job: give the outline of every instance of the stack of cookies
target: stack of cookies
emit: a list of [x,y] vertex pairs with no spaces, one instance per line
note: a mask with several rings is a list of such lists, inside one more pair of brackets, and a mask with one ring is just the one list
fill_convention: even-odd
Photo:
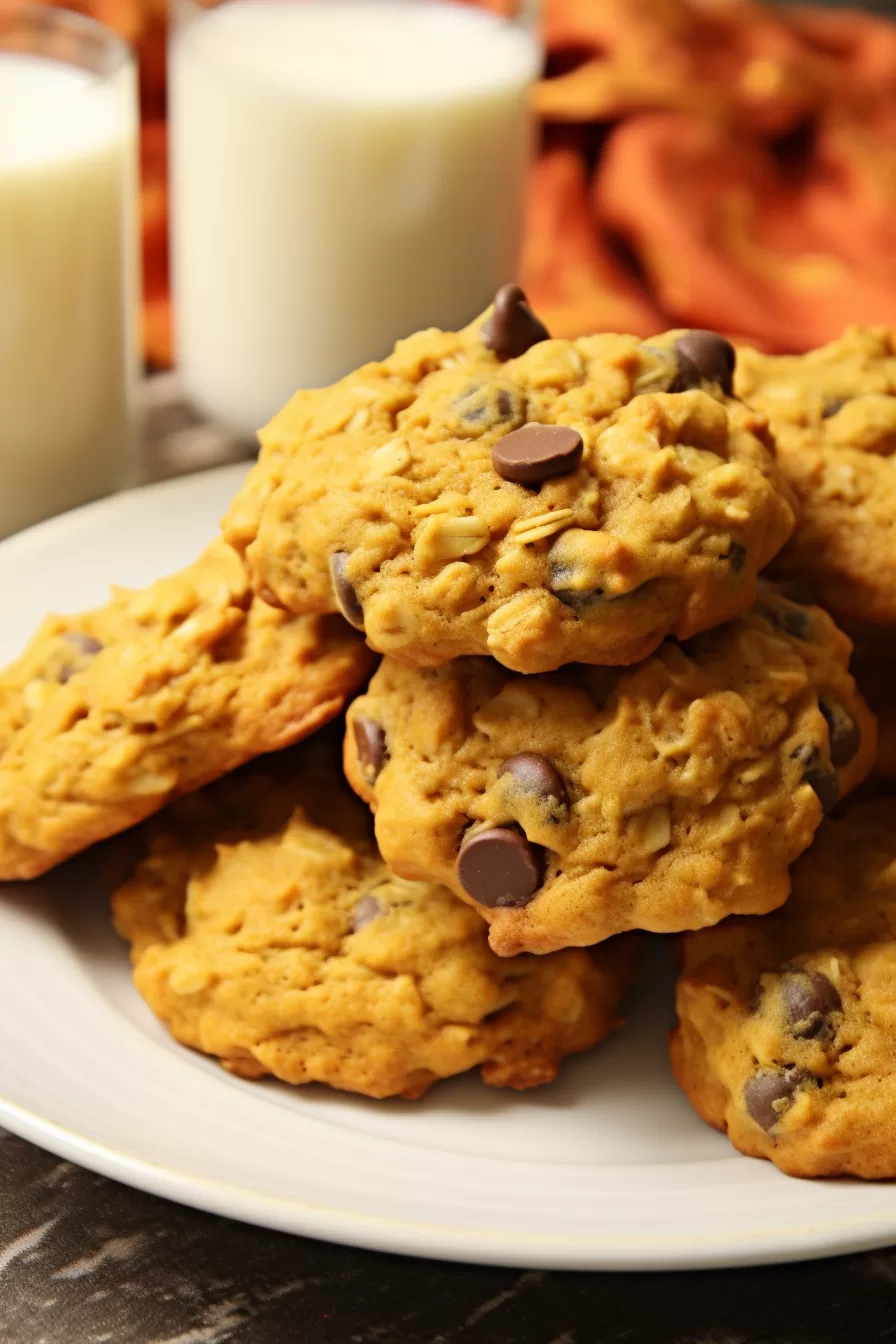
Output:
[[619,1023],[619,1004],[634,975],[639,930],[673,935],[682,966],[672,1064],[696,1109],[742,1148],[802,1173],[896,1174],[896,961],[896,806],[877,784],[863,784],[877,761],[877,724],[851,674],[848,626],[862,634],[867,692],[884,704],[887,669],[876,630],[896,623],[896,505],[887,454],[896,443],[896,362],[886,333],[862,332],[802,360],[767,359],[705,331],[552,340],[517,286],[505,286],[486,315],[461,333],[421,332],[330,388],[299,393],[262,433],[262,452],[206,554],[183,572],[78,617],[50,617],[0,683],[0,877],[27,878],[140,821],[130,875],[113,896],[115,926],[131,942],[137,988],[174,1035],[243,1076],[321,1082],[373,1096],[419,1097],[435,1080],[478,1067],[487,1083],[522,1088],[550,1082],[564,1056],[593,1046]]

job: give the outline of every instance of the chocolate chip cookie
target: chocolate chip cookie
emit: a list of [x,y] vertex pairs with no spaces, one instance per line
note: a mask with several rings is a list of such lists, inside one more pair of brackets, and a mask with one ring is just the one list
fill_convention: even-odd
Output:
[[375,810],[378,843],[389,866],[402,876],[442,881],[478,908],[490,923],[490,944],[501,955],[590,944],[632,927],[667,933],[714,924],[729,913],[762,913],[784,902],[789,889],[788,866],[809,844],[824,814],[868,772],[875,755],[875,725],[847,669],[851,644],[822,609],[792,603],[769,589],[749,614],[681,645],[668,641],[645,663],[624,671],[577,666],[535,677],[514,676],[489,659],[460,659],[438,670],[409,669],[387,658],[349,712],[345,756],[348,780]]
[[676,332],[644,344],[632,336],[600,335],[574,341],[550,339],[516,286],[500,292],[492,311],[458,334],[427,330],[400,342],[386,361],[367,365],[330,388],[298,394],[261,434],[262,454],[224,521],[225,535],[245,556],[260,594],[294,612],[341,611],[375,648],[411,666],[438,666],[459,655],[488,654],[518,672],[537,673],[574,661],[623,665],[645,657],[670,633],[685,638],[734,616],[752,604],[757,573],[786,541],[795,523],[791,499],[776,470],[764,419],[730,398],[734,351],[727,341],[710,332]]
[[677,991],[679,1023],[670,1042],[675,1075],[699,1114],[709,1123],[727,1132],[734,1146],[748,1155],[768,1158],[787,1173],[803,1177],[845,1175],[873,1178],[896,1178],[896,797],[886,797],[854,806],[842,819],[825,821],[809,851],[793,866],[793,893],[783,909],[764,919],[735,919],[683,938],[683,968]]
[[813,584],[823,604],[844,621],[896,624],[896,394],[896,336],[887,328],[855,328],[848,330],[841,339],[802,356],[769,356],[747,349],[739,350],[734,389],[753,407],[767,416],[777,442],[780,467],[799,500],[800,526],[775,564],[778,573],[806,578]]
[[21,656],[0,675],[0,879],[31,878],[98,840],[122,830],[154,812],[177,795],[203,785],[257,755],[293,743],[333,717],[370,671],[373,659],[358,635],[339,617],[293,617],[253,596],[239,555],[218,541],[193,565],[138,592],[117,588],[106,606],[77,615],[47,617]]
[[217,1057],[228,1070],[249,1079],[271,1074],[294,1085],[314,1081],[376,1097],[419,1097],[435,1080],[479,1067],[488,1084],[524,1089],[551,1081],[565,1055],[591,1047],[619,1023],[618,1005],[633,972],[635,946],[630,939],[615,940],[595,954],[573,949],[545,958],[498,959],[488,948],[485,923],[442,886],[392,877],[376,852],[368,813],[348,791],[338,772],[338,742],[324,736],[181,800],[148,827],[149,853],[113,900],[116,927],[131,943],[137,989],[179,1041]]

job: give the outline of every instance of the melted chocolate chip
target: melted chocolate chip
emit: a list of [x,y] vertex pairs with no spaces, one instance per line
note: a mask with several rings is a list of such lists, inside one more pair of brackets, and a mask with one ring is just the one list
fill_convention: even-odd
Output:
[[646,587],[646,583],[621,594],[610,593],[601,587],[590,589],[581,589],[570,586],[575,572],[567,565],[556,565],[551,568],[550,581],[550,591],[559,601],[568,607],[577,615],[582,615],[595,605],[609,602],[622,601]]
[[804,765],[803,782],[808,783],[817,796],[825,814],[831,811],[839,799],[839,782],[836,771],[825,765],[822,755],[817,746],[808,743],[799,746],[793,754],[794,758]]
[[743,1092],[744,1101],[748,1114],[766,1132],[771,1130],[792,1103],[797,1088],[812,1076],[802,1070],[792,1067],[781,1071],[769,1069],[761,1070],[745,1084]]
[[842,1009],[842,1002],[838,991],[829,979],[820,972],[810,969],[794,969],[783,974],[780,982],[781,992],[787,1015],[788,1024],[794,1036],[802,1038],[815,1037],[830,1028],[829,1014]]
[[567,475],[576,470],[582,460],[583,442],[580,434],[571,427],[530,423],[502,437],[492,446],[492,461],[495,471],[505,480],[528,485],[541,483],[552,478]]
[[333,554],[330,559],[330,571],[337,603],[344,618],[357,630],[364,630],[364,613],[354,588],[345,576],[345,568],[349,557],[347,552],[341,551]]
[[104,646],[101,641],[84,633],[71,631],[64,634],[63,638],[73,647],[76,652],[85,656],[91,656],[101,652]]
[[777,630],[806,642],[810,642],[814,635],[814,624],[809,613],[794,605],[768,602],[756,603],[754,610]]
[[500,360],[516,358],[538,343],[549,338],[548,330],[535,315],[529,306],[524,291],[517,284],[508,284],[499,289],[494,301],[493,312],[483,325],[480,333],[483,343],[495,353]]
[[504,761],[498,772],[499,777],[508,774],[512,777],[515,786],[523,793],[535,796],[545,801],[554,800],[564,808],[568,806],[568,794],[560,774],[546,757],[537,753],[525,752],[513,756]]
[[716,332],[699,329],[695,329],[685,333],[675,344],[681,368],[682,357],[692,362],[696,368],[702,381],[718,384],[724,394],[730,397],[733,393],[733,379],[736,357],[733,345]]
[[487,384],[473,384],[464,390],[451,404],[461,426],[469,433],[480,434],[501,424],[520,425],[526,416],[523,396],[518,389],[505,385]]
[[367,892],[357,903],[352,911],[351,922],[352,932],[358,932],[385,911],[375,896]]
[[461,886],[477,903],[490,908],[516,908],[528,905],[541,885],[543,870],[543,854],[516,827],[499,827],[474,833],[462,842],[457,861],[457,873]]
[[828,698],[819,700],[819,708],[828,726],[829,734],[829,745],[831,761],[834,767],[841,768],[848,764],[856,755],[861,744],[861,734],[857,725],[837,701]]
[[729,546],[727,557],[732,572],[737,573],[742,572],[747,556],[747,549],[740,543],[732,541]]
[[381,771],[386,758],[386,736],[382,726],[370,718],[358,717],[353,720],[353,732],[358,761],[363,778],[369,784],[373,784]]

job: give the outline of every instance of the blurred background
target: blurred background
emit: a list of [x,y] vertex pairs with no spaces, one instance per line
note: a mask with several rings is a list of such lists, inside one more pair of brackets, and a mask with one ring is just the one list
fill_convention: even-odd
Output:
[[[765,5],[737,0],[544,0],[542,25],[548,61],[535,93],[541,151],[529,181],[521,276],[533,304],[556,336],[611,328],[645,334],[670,325],[715,327],[769,350],[802,351],[837,336],[847,322],[896,322],[896,24],[884,17],[888,4],[875,0],[875,12],[822,5]],[[72,6],[112,27],[138,51],[142,129],[143,350],[151,367],[168,367],[174,358],[169,290],[166,157],[166,0],[79,0]],[[500,10],[502,0],[482,0]]]

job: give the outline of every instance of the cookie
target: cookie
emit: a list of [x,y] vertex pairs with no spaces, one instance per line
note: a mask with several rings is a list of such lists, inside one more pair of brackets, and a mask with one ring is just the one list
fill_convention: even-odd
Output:
[[739,350],[735,380],[737,393],[768,418],[777,443],[779,465],[799,500],[800,526],[776,562],[776,572],[811,581],[824,605],[845,622],[862,621],[880,625],[896,624],[896,473],[891,456],[896,450],[896,336],[890,329],[853,327],[838,340],[802,356],[768,356],[747,348]]
[[623,665],[645,657],[671,632],[683,639],[737,614],[753,602],[757,572],[772,559],[795,525],[790,496],[778,477],[763,419],[729,398],[733,347],[713,333],[684,333],[644,344],[633,336],[600,335],[572,341],[550,339],[517,287],[502,289],[492,311],[459,334],[428,330],[402,341],[385,361],[367,365],[330,388],[298,394],[261,434],[262,454],[224,521],[225,536],[244,554],[260,594],[295,612],[342,611],[376,649],[412,666],[439,666],[459,655],[488,654],[517,671],[536,674],[572,661]]
[[0,879],[34,878],[72,854],[147,817],[177,795],[199,787],[258,755],[293,743],[333,717],[369,673],[373,659],[358,635],[339,617],[292,617],[253,596],[240,557],[224,543],[216,542],[193,565],[138,592],[117,588],[105,606],[77,615],[47,617],[19,658],[0,674]]
[[486,927],[477,914],[436,883],[404,881],[390,875],[375,848],[368,813],[348,791],[338,772],[338,744],[326,736],[270,759],[179,802],[149,826],[149,854],[113,899],[115,926],[131,943],[136,986],[178,1041],[218,1057],[229,1071],[253,1079],[269,1073],[293,1085],[314,1081],[376,1097],[418,1097],[438,1079],[479,1067],[487,1084],[523,1089],[551,1081],[563,1056],[591,1047],[619,1023],[618,1005],[633,971],[632,939],[617,940],[596,954],[573,949],[548,957],[502,961],[488,949]]
[[520,679],[490,660],[464,659],[438,670],[409,669],[387,658],[349,711],[345,753],[348,780],[375,810],[378,843],[392,870],[405,877],[440,880],[474,904],[490,923],[490,944],[501,955],[591,944],[632,927],[669,933],[714,924],[730,913],[762,913],[779,905],[789,893],[788,865],[808,846],[824,812],[865,776],[874,760],[875,725],[847,669],[851,644],[821,609],[801,606],[768,591],[749,614],[681,646],[668,640],[650,660],[628,671],[572,667],[555,674]]
[[842,819],[825,821],[811,849],[793,866],[793,893],[783,909],[762,920],[734,919],[682,939],[683,968],[677,991],[678,1024],[670,1043],[676,1078],[702,1118],[727,1133],[735,1147],[748,1155],[768,1158],[788,1174],[805,1177],[847,1175],[871,1178],[896,1177],[896,797],[886,797],[853,806]]

